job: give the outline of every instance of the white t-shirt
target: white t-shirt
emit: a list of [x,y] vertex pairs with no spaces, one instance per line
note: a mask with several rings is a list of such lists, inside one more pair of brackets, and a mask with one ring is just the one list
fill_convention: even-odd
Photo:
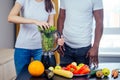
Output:
[[89,46],[91,43],[92,37],[93,17],[93,12],[94,10],[98,10],[103,8],[102,1],[103,0],[60,0],[60,7],[61,9],[65,9],[66,13],[65,21],[64,24],[63,35],[65,39],[65,43],[71,47],[74,48],[79,48]]
[[[39,33],[37,25],[33,24],[21,24],[20,27],[20,31],[18,35],[15,47],[18,48],[33,49],[43,48],[42,47],[41,40],[42,40],[40,32]],[[36,19],[37,20],[42,21],[46,21],[48,20],[48,16],[52,14],[55,14],[55,10],[53,8],[52,12],[48,13],[47,11],[46,13],[45,7],[44,0],[41,2],[37,2],[34,0],[16,0],[17,3],[18,1],[19,5],[20,3],[22,7],[21,12],[22,14],[21,15],[26,18]]]

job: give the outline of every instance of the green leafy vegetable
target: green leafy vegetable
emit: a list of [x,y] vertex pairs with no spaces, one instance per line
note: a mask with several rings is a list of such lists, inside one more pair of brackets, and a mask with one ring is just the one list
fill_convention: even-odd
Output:
[[50,28],[44,30],[40,29],[42,28],[38,26],[38,30],[41,32],[42,38],[42,45],[43,51],[45,51],[46,52],[51,50],[52,48],[53,50],[54,44],[54,37],[53,33],[56,31],[56,27],[54,26],[50,26]]

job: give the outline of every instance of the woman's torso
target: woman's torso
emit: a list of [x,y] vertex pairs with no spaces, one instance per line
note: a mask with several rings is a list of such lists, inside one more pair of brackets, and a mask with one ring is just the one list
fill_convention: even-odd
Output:
[[[33,49],[37,49],[42,47],[41,42],[42,39],[41,38],[40,32],[38,30],[37,25],[33,24],[21,24],[20,27],[20,31],[18,36],[17,39],[15,47],[20,48]],[[48,19],[49,14],[50,13],[46,12],[45,7],[44,0],[40,2],[36,2],[35,0],[24,0],[24,5],[22,7],[21,11],[21,15],[26,18],[39,20],[40,21],[47,21]]]

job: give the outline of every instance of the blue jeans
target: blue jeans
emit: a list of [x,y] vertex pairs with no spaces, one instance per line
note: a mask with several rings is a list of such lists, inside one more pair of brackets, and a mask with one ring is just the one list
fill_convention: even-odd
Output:
[[77,64],[82,63],[89,65],[89,57],[86,58],[87,53],[88,51],[91,47],[91,45],[87,46],[88,47],[77,48],[73,48],[69,47],[66,43],[64,46],[65,47],[64,56],[61,56],[60,60],[61,59],[60,63],[61,61],[60,65],[63,66],[65,66],[71,63],[72,62],[77,62]]
[[42,53],[42,49],[35,49],[33,50],[29,49],[15,48],[14,57],[14,59],[16,71],[17,76],[21,71],[22,69],[25,65],[29,65],[30,61],[31,63],[31,60],[32,56],[34,60],[41,60]]

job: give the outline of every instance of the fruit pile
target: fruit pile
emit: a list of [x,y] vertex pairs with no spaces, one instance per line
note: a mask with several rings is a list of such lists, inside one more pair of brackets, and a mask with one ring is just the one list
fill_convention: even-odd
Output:
[[52,71],[54,72],[52,73],[54,73],[61,76],[68,78],[71,78],[75,75],[80,75],[89,74],[90,73],[90,69],[88,65],[81,63],[77,65],[77,63],[76,62],[72,62],[72,63],[64,67],[62,67],[58,65],[54,67],[49,67],[48,69]]
[[110,75],[110,70],[108,68],[104,68],[102,69],[97,71],[96,73],[96,77],[99,78],[108,77],[109,73]]
[[[108,68],[104,68],[100,70],[96,70],[96,74],[95,72],[97,78],[101,78],[108,77],[110,73],[110,70]],[[114,69],[111,71],[111,75],[114,79],[118,77],[119,73],[119,69]]]

